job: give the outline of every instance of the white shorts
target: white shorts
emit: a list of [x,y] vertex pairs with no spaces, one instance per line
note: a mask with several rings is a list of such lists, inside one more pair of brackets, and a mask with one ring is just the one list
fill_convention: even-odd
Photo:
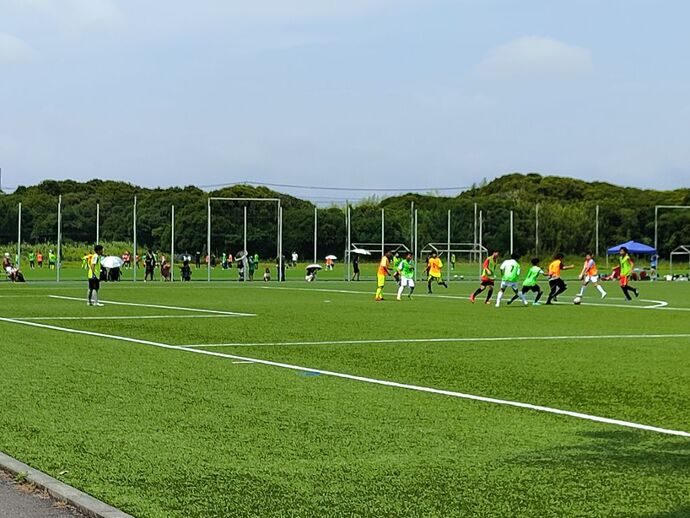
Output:
[[590,276],[585,276],[584,279],[584,283],[587,284],[591,282],[592,283],[598,283],[599,279],[599,275],[594,275]]
[[515,290],[518,290],[518,282],[501,281],[501,289],[505,289],[505,288],[509,287]]
[[401,286],[404,287],[414,288],[415,286],[414,279],[412,278],[401,277]]

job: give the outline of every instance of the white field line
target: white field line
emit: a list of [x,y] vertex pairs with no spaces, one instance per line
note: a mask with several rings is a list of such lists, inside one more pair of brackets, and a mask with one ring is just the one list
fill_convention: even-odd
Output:
[[29,321],[45,321],[76,320],[126,320],[149,319],[183,319],[212,318],[233,318],[239,316],[232,314],[228,315],[220,314],[221,315],[212,314],[208,315],[204,314],[199,315],[143,315],[121,316],[70,316],[48,317],[12,317],[18,320]]
[[[612,304],[589,302],[583,302],[582,305],[629,308],[636,309],[658,309],[665,308],[669,303],[665,301],[646,299],[638,299],[642,302],[647,302],[654,305],[647,305],[641,306],[622,304]],[[353,290],[318,288],[275,287],[269,286],[260,286],[259,289],[301,291],[352,294],[370,294],[370,291]],[[430,294],[415,294],[413,298],[418,298],[423,297],[462,300],[469,300],[469,295],[456,296],[454,295],[445,295],[441,293]],[[690,308],[666,308],[669,309],[690,310]],[[625,300],[622,298],[608,298],[608,300]],[[563,305],[564,303],[555,303]],[[390,296],[394,296],[392,293]]]
[[[250,313],[244,313],[215,310],[194,308],[159,305],[151,304],[135,303],[111,301],[100,300],[100,302],[104,304],[140,307],[163,309],[214,314],[236,316],[256,316],[256,314]],[[85,299],[83,298],[72,297],[56,295],[48,295],[49,298],[64,300],[77,301],[85,303]]]
[[234,361],[231,363],[236,364],[252,364],[256,362],[251,361]]
[[343,340],[323,341],[285,342],[223,343],[205,344],[193,344],[181,346],[190,348],[205,347],[243,347],[266,346],[295,346],[318,345],[347,345],[372,344],[419,343],[462,343],[466,342],[543,341],[576,340],[580,341],[608,339],[640,339],[679,338],[690,338],[690,333],[682,333],[680,334],[620,334],[598,335],[571,335],[549,336],[526,336],[484,337],[436,338],[418,338]]
[[173,345],[121,336],[61,327],[33,322],[27,322],[8,318],[0,317],[0,321],[70,333],[91,336],[147,345],[161,348],[211,356],[240,361],[244,361],[293,370],[312,373],[360,382],[440,395],[526,409],[553,414],[567,416],[585,420],[677,436],[690,437],[690,432],[674,430],[632,422],[587,414],[538,405],[469,394],[435,388],[414,385],[312,368],[272,361]]

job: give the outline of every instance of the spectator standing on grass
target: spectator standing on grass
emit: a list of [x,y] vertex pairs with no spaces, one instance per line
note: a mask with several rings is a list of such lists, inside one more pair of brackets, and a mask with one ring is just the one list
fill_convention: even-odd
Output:
[[292,262],[292,266],[295,267],[297,266],[298,260],[298,253],[295,251],[293,251],[291,256]]
[[34,251],[33,250],[29,252],[28,256],[31,270],[34,270],[35,268],[36,255]]
[[37,253],[37,263],[38,267],[42,269],[43,267],[43,255],[41,251],[39,250]]
[[100,285],[101,269],[101,256],[103,252],[103,249],[102,245],[96,245],[88,265],[87,274],[88,283],[87,302],[87,306],[96,306],[100,307],[104,305],[98,301],[98,294]]
[[56,267],[57,261],[57,257],[51,248],[49,251],[48,257],[48,261],[49,269],[54,270]]
[[259,256],[255,255],[254,257],[250,256],[248,258],[248,279],[249,281],[253,281],[254,274],[256,267],[259,264],[255,260],[255,258]]
[[189,260],[185,259],[183,263],[183,265],[181,269],[181,279],[183,282],[187,282],[191,281],[191,269],[189,265]]
[[352,280],[356,280],[359,281],[360,277],[359,254],[355,254],[353,258],[352,263],[353,269]]
[[153,282],[154,274],[154,269],[156,264],[156,260],[153,252],[149,249],[146,254],[145,259],[145,272],[144,283],[149,279]]

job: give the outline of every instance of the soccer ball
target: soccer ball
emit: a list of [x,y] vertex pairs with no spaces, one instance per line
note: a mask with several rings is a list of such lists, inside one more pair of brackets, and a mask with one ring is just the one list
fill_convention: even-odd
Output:
[[581,304],[582,300],[580,296],[576,296],[573,301],[574,304],[577,305]]

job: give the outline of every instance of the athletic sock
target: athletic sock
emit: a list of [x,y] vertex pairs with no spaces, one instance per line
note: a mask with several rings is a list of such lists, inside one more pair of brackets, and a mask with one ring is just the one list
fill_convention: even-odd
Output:
[[585,288],[586,287],[582,286],[579,291],[578,295],[576,296],[582,297],[584,293]]
[[499,307],[503,296],[504,291],[499,291],[498,295],[497,296],[496,307]]
[[521,292],[516,292],[516,294],[515,296],[520,298],[525,306],[526,305],[528,304],[525,294]]
[[476,297],[483,291],[480,287],[480,289],[475,290],[474,294],[473,292],[473,297],[477,298]]
[[597,285],[596,287],[599,292],[603,295],[607,294],[606,293],[606,292],[601,285]]
[[539,292],[538,290],[534,303],[539,302],[539,301],[543,294],[543,292],[541,289]]
[[92,302],[92,291],[93,290],[89,289],[87,291],[87,302],[90,306]]
[[626,299],[629,301],[632,300],[628,292],[629,288],[627,286],[623,286],[625,287],[622,287],[622,290]]
[[513,303],[514,301],[518,299],[518,295],[517,293],[506,303],[509,305]]
[[397,296],[397,297],[399,300],[401,296],[404,289],[404,288],[401,284],[398,289]]
[[493,294],[494,289],[490,287],[486,298],[486,299],[487,304],[490,300]]

